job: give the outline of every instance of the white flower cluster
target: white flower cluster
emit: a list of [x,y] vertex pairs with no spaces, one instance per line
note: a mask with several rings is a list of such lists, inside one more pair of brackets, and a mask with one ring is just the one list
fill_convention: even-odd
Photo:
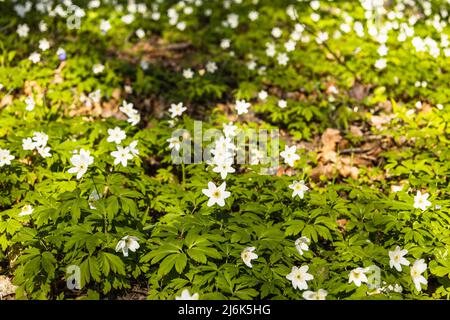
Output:
[[[222,179],[226,179],[228,173],[233,173],[236,171],[232,166],[234,162],[235,150],[235,146],[232,140],[231,136],[222,136],[215,140],[215,147],[210,151],[213,155],[212,159],[208,161],[208,164],[214,167],[213,172],[219,173]],[[230,130],[225,132],[226,134],[230,134]]]
[[126,133],[121,128],[117,127],[113,129],[108,129],[108,135],[107,142],[111,142],[117,144],[117,150],[110,153],[114,158],[114,165],[120,164],[126,168],[128,160],[131,160],[135,156],[139,155],[139,150],[135,147],[137,147],[138,141],[137,140],[133,141],[126,147],[120,145],[123,140],[126,139]]
[[[410,275],[416,290],[420,292],[422,289],[421,284],[427,285],[427,281],[423,274],[427,268],[427,264],[426,264],[424,259],[417,259],[414,263],[410,269]],[[402,272],[402,265],[409,266],[410,262],[404,257],[409,251],[405,249],[402,250],[398,245],[394,251],[388,251],[389,259],[390,259],[389,264],[391,268],[395,268],[398,272]],[[366,275],[370,268],[363,268],[359,267],[352,270],[349,275],[349,283],[353,282],[358,288],[363,283],[368,283],[369,281]],[[402,290],[401,286],[395,285],[396,286],[381,287],[376,291],[383,292],[387,292],[392,291],[397,292],[401,292]]]
[[134,105],[131,103],[126,103],[128,102],[124,100],[121,107],[119,107],[119,110],[125,114],[127,115],[128,119],[127,121],[132,125],[134,126],[138,124],[141,118],[139,113],[135,108],[134,110]]
[[48,140],[48,136],[44,133],[40,132],[34,132],[32,137],[26,138],[22,140],[22,146],[23,150],[37,150],[40,155],[45,158],[53,156],[50,153],[51,149],[47,145]]

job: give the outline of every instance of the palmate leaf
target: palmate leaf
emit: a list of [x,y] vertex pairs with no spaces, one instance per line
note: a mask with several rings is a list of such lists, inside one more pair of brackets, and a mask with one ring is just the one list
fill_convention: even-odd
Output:
[[188,249],[187,252],[189,256],[190,257],[196,261],[202,263],[206,263],[207,261],[207,256],[211,257],[212,258],[218,259],[222,258],[222,256],[215,248],[203,246],[195,246],[195,247]]
[[43,268],[47,273],[50,276],[54,275],[54,273],[56,266],[56,259],[52,253],[48,252],[43,252],[42,255],[41,264]]
[[90,283],[91,279],[95,281],[100,282],[101,277],[100,279],[101,274],[99,266],[97,259],[91,256],[87,258],[80,264],[80,276],[81,274],[80,282],[80,286],[83,288],[86,284]]
[[151,263],[154,264],[158,262],[167,256],[167,255],[177,253],[181,253],[182,246],[182,242],[180,241],[170,241],[163,244],[156,249],[149,252],[143,256],[141,257],[140,261],[143,262],[147,262],[151,260]]
[[286,223],[287,227],[285,231],[285,235],[287,236],[292,235],[297,235],[302,231],[305,226],[305,225],[304,221],[300,220],[291,220]]
[[125,265],[124,263],[117,255],[106,252],[99,252],[97,256],[98,262],[100,269],[105,276],[109,275],[111,270],[114,273],[121,275],[125,275],[126,273],[125,269]]
[[186,266],[187,262],[187,257],[185,253],[182,253],[177,255],[177,258],[175,262],[175,268],[178,273],[182,273]]
[[161,261],[158,271],[158,276],[162,277],[163,276],[169,273],[172,269],[177,261],[178,257],[182,254],[171,254],[167,256]]

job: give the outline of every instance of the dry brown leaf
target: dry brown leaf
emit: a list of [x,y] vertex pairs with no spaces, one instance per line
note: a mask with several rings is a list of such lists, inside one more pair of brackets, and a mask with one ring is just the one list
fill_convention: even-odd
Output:
[[322,146],[322,150],[323,152],[328,151],[334,151],[336,148],[336,144],[340,141],[342,140],[342,136],[340,134],[339,130],[334,129],[330,128],[327,128],[324,133],[323,133],[321,138]]
[[332,164],[327,164],[325,165],[319,165],[319,166],[312,169],[311,174],[311,178],[318,180],[321,176],[324,176],[329,179],[333,178],[334,175],[336,171],[335,166]]
[[363,135],[363,133],[361,129],[356,126],[351,125],[349,129],[350,129],[350,134],[351,132],[352,136],[357,137],[362,137]]
[[382,128],[382,126],[391,122],[391,117],[386,115],[382,115],[378,116],[372,115],[371,119],[370,120],[372,125],[379,129],[380,128]]
[[333,163],[337,163],[338,159],[337,154],[335,151],[329,150],[327,150],[320,153],[319,154],[319,159],[322,160],[320,161],[325,163],[329,162]]
[[5,96],[4,96],[1,101],[0,104],[0,108],[1,108],[12,105],[13,103],[13,96],[9,94]]
[[344,218],[342,219],[337,219],[336,222],[340,231],[343,232],[345,232],[346,226],[349,220]]
[[10,278],[7,277],[2,275],[1,277],[0,275],[0,299],[2,299],[6,296],[14,294],[17,287],[18,286],[13,285]]
[[426,114],[427,113],[431,112],[432,110],[432,108],[430,104],[426,103],[422,103],[422,108],[420,109],[420,113]]

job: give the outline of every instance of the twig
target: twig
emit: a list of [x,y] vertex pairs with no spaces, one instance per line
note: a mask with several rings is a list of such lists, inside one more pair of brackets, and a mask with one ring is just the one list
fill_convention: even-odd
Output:
[[157,49],[168,50],[182,50],[188,48],[192,45],[190,42],[180,42],[182,43],[176,43],[170,44],[163,46],[161,46]]
[[373,147],[371,148],[365,148],[367,149],[359,148],[355,148],[345,149],[339,152],[340,154],[344,154],[361,153],[365,153],[375,149],[377,147]]

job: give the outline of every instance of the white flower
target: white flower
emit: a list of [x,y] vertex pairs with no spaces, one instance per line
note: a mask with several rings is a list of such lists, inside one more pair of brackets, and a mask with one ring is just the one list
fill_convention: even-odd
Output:
[[34,209],[31,205],[28,204],[23,206],[20,213],[19,212],[19,216],[23,216],[30,215],[33,213]]
[[181,295],[176,297],[175,300],[199,300],[199,294],[197,293],[195,293],[191,295],[188,289],[184,289],[181,294]]
[[177,23],[177,29],[181,31],[185,30],[186,28],[186,22],[182,21],[181,21]]
[[244,114],[248,112],[248,108],[252,105],[244,100],[237,100],[236,103],[236,110],[238,114],[239,115]]
[[215,70],[216,72],[218,68],[216,63],[214,62],[208,62],[206,65],[206,70],[210,73],[215,73]]
[[135,125],[138,123],[139,123],[140,119],[141,119],[140,114],[136,113],[131,115],[130,115],[128,120],[127,120],[130,124],[134,126]]
[[368,281],[368,279],[366,275],[364,273],[368,271],[364,268],[361,268],[359,267],[352,270],[349,275],[349,283],[354,282],[355,285],[359,287],[362,283],[367,283]]
[[133,103],[129,103],[125,100],[124,100],[121,107],[118,109],[127,115],[132,114],[138,111],[134,110]]
[[222,49],[226,49],[230,47],[230,40],[228,39],[225,39],[221,40],[220,46]]
[[422,273],[427,269],[427,265],[424,261],[424,259],[419,259],[414,262],[414,263],[410,270],[410,273],[415,286],[418,292],[422,290],[421,285],[422,284],[427,284],[427,280],[423,277]]
[[394,284],[393,291],[399,293],[401,293],[403,290],[402,286],[398,284]]
[[216,151],[224,151],[228,153],[233,151],[235,148],[235,146],[231,138],[229,137],[224,137],[222,136],[216,140],[215,143],[215,149],[211,152],[216,153]]
[[172,137],[168,139],[165,141],[169,142],[169,148],[172,149],[174,148],[177,151],[181,150],[180,149],[181,143],[178,137]]
[[139,141],[135,140],[131,142],[128,147],[129,151],[134,155],[132,156],[136,156],[139,155],[139,150],[135,147],[137,147],[138,142]]
[[225,137],[232,137],[236,136],[236,134],[237,126],[233,125],[233,123],[231,122],[228,124],[223,124],[223,130]]
[[282,33],[282,30],[280,28],[276,27],[272,29],[271,33],[273,37],[277,38],[281,37]]
[[141,60],[140,63],[140,65],[143,70],[147,70],[149,67],[149,62],[145,60]]
[[127,257],[128,255],[128,250],[135,252],[140,246],[138,242],[139,239],[136,237],[126,235],[128,236],[123,237],[117,244],[115,250],[117,252],[122,251],[124,256]]
[[101,33],[106,33],[111,27],[110,22],[106,20],[101,20],[100,25],[100,30],[103,32]]
[[281,108],[286,108],[287,104],[287,101],[282,99],[281,98],[278,102],[278,106]]
[[246,247],[241,253],[241,257],[245,265],[246,265],[250,268],[252,268],[251,260],[257,259],[258,257],[258,255],[252,251],[256,250],[255,249],[255,247]]
[[48,135],[42,132],[34,132],[33,135],[33,139],[36,143],[36,147],[43,147],[47,145],[48,139]]
[[318,10],[320,7],[320,1],[316,0],[314,0],[310,2],[310,5],[313,10]]
[[255,69],[257,66],[256,62],[253,60],[249,61],[247,64],[247,68],[250,70],[255,70]]
[[169,111],[171,114],[171,118],[174,118],[178,116],[181,116],[183,112],[187,110],[187,108],[183,106],[183,103],[181,102],[177,104],[171,104],[170,109],[169,107]]
[[108,129],[108,135],[107,142],[116,142],[114,143],[119,144],[126,138],[126,134],[125,131],[121,130],[121,128],[119,127],[117,127],[113,129]]
[[189,15],[193,13],[193,8],[189,6],[185,6],[187,7],[184,7],[183,12],[184,14]]
[[272,57],[275,56],[276,52],[275,44],[271,43],[266,43],[266,54],[268,57]]
[[145,32],[144,30],[140,28],[141,29],[136,30],[136,32],[135,32],[137,37],[141,39],[145,37]]
[[299,181],[294,181],[290,186],[289,184],[289,188],[293,190],[292,197],[299,196],[302,200],[304,197],[304,192],[310,189],[305,185],[303,180]]
[[104,66],[103,64],[96,64],[92,67],[94,68],[92,69],[94,74],[98,74],[103,72],[105,67]]
[[94,158],[90,155],[90,151],[87,151],[83,149],[80,149],[79,153],[75,153],[71,158],[70,160],[72,164],[74,167],[70,168],[67,172],[72,174],[76,173],[77,174],[76,178],[79,179],[86,173],[89,165],[93,164],[94,160]]
[[419,191],[417,191],[417,193],[415,197],[414,198],[414,208],[419,208],[423,211],[424,211],[428,208],[427,207],[431,206],[431,202],[427,200],[429,196],[429,194],[427,193],[423,194]]
[[288,60],[289,62],[289,58],[286,53],[281,53],[277,55],[277,60],[278,64],[283,65],[287,65]]
[[377,51],[380,56],[386,56],[388,52],[388,49],[386,45],[384,44],[382,44],[378,49]]
[[316,40],[317,43],[320,44],[328,40],[329,36],[327,32],[319,32],[315,40]]
[[44,21],[40,21],[38,26],[40,31],[42,32],[46,32],[48,28],[47,24]]
[[183,77],[187,79],[189,79],[193,78],[194,73],[189,67],[188,69],[184,69],[182,73]]
[[36,63],[40,62],[41,56],[39,53],[35,52],[34,52],[29,56],[29,60],[34,63]]
[[254,21],[258,19],[259,15],[260,14],[256,11],[251,11],[248,15],[249,19],[252,21]]
[[47,51],[50,47],[50,45],[47,39],[41,39],[39,42],[39,48],[43,51]]
[[25,99],[26,107],[25,109],[28,111],[32,111],[33,110],[35,106],[35,102],[33,97],[31,96],[30,96]]
[[302,236],[295,241],[295,246],[300,255],[303,255],[304,251],[308,251],[309,249],[308,243],[310,243],[310,239],[304,236]]
[[126,24],[131,24],[134,20],[135,18],[133,14],[128,14],[124,16],[122,16],[121,20]]
[[229,26],[234,29],[235,28],[239,25],[239,16],[236,14],[232,13],[227,16],[227,21]]
[[287,52],[289,52],[294,51],[296,46],[296,42],[292,40],[290,40],[284,44],[284,46]]
[[209,207],[210,207],[217,203],[221,207],[225,205],[225,199],[229,197],[230,197],[231,193],[227,191],[225,191],[226,186],[226,182],[224,182],[218,187],[212,182],[208,182],[208,189],[202,189],[203,195],[204,193],[209,199],[207,205]]
[[408,266],[411,263],[404,257],[408,252],[408,250],[404,249],[403,251],[398,245],[395,250],[396,251],[390,251],[388,252],[389,256],[390,259],[389,264],[391,268],[395,267],[396,270],[400,272],[402,271],[402,265]]
[[48,135],[42,132],[34,132],[32,138],[28,138],[22,139],[22,146],[23,150],[32,150],[36,149],[41,156],[45,158],[53,156],[50,153],[50,147],[47,147]]
[[37,150],[40,155],[44,158],[50,157],[52,156],[50,152],[50,147],[37,147]]
[[117,150],[112,152],[111,153],[111,157],[112,155],[115,159],[114,160],[114,165],[118,165],[120,162],[125,168],[127,165],[127,161],[132,159],[133,157],[128,147],[125,148],[121,146],[117,146]]
[[155,21],[158,21],[159,20],[161,15],[160,14],[159,12],[154,12],[151,14],[151,18]]
[[309,267],[305,265],[299,268],[295,266],[292,267],[291,273],[289,273],[286,277],[287,279],[292,281],[292,286],[293,284],[294,289],[305,290],[308,288],[307,281],[311,280],[314,278],[311,274],[307,273]]
[[24,138],[26,139],[22,139],[22,146],[23,150],[34,150],[36,147],[36,142],[31,138]]
[[5,149],[0,149],[0,167],[2,167],[6,165],[10,165],[11,163],[11,159],[12,161],[15,157],[11,155],[9,150]]
[[296,160],[300,159],[300,156],[296,154],[296,146],[292,146],[292,147],[285,146],[285,150],[280,153],[280,155],[289,166],[293,167]]
[[268,95],[268,94],[265,90],[261,90],[258,94],[258,98],[261,100],[263,100],[263,101],[267,99]]
[[20,37],[27,37],[30,30],[28,26],[26,25],[28,24],[20,24],[22,25],[18,25],[17,32],[17,33],[19,36]]
[[327,293],[328,293],[327,291],[323,289],[319,289],[317,292],[311,291],[304,291],[302,295],[305,300],[326,300]]
[[236,170],[232,167],[233,161],[232,159],[224,159],[224,160],[217,163],[215,168],[213,168],[213,172],[220,173],[222,179],[225,179],[228,173],[234,173],[235,171]]
[[376,61],[374,65],[377,69],[381,70],[385,68],[387,64],[386,59],[382,58]]
[[61,61],[65,61],[67,59],[67,55],[64,49],[62,48],[58,48],[57,53],[58,59]]
[[317,22],[320,20],[320,15],[314,12],[314,13],[311,14],[310,17],[312,21]]

